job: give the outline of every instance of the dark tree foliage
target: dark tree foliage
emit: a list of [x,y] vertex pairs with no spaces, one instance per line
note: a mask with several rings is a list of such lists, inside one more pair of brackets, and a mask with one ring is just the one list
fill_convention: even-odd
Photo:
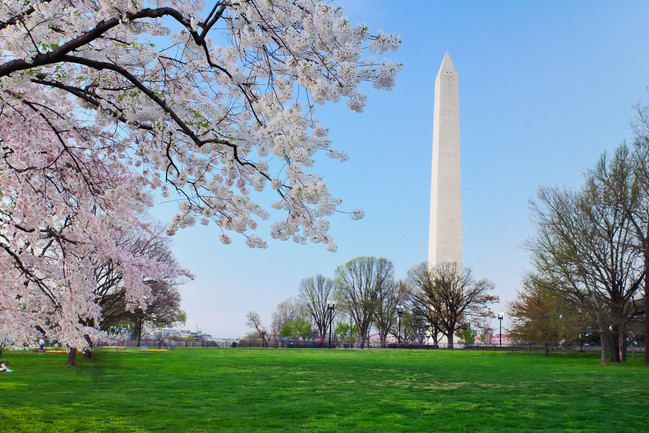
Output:
[[507,304],[508,312],[512,322],[509,332],[514,341],[522,343],[534,343],[544,346],[545,355],[549,356],[550,349],[562,342],[578,342],[580,335],[588,330],[588,317],[579,306],[563,295],[556,287],[555,283],[538,277],[534,275],[528,275],[523,282],[523,288],[518,292],[515,300]]
[[124,285],[123,277],[113,262],[95,263],[95,276],[99,284],[95,291],[96,301],[102,309],[100,328],[107,331],[118,329],[130,329],[134,337],[140,342],[141,336],[145,326],[156,328],[173,326],[178,323],[184,323],[187,315],[181,309],[181,297],[178,287],[186,277],[192,278],[190,274],[179,266],[172,253],[169,238],[160,235],[162,228],[150,234],[144,231],[125,233],[118,243],[124,248],[131,249],[132,254],[156,258],[161,265],[165,267],[164,279],[158,280],[145,280],[151,291],[146,298],[146,305],[133,305],[127,297],[127,291]]

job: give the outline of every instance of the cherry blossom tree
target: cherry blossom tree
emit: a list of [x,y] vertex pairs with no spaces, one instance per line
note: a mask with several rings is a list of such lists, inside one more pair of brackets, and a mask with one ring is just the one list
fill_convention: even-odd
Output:
[[193,275],[179,264],[173,254],[171,246],[171,238],[163,235],[164,229],[156,226],[152,232],[141,230],[131,229],[121,234],[116,244],[123,249],[128,249],[135,258],[155,261],[160,269],[165,271],[159,273],[158,280],[147,279],[146,283],[150,290],[145,302],[146,306],[130,307],[126,299],[128,291],[123,282],[123,276],[113,262],[94,263],[94,276],[98,284],[94,291],[95,301],[101,306],[101,316],[100,329],[107,331],[112,329],[130,326],[140,345],[141,335],[145,325],[157,328],[169,326],[185,322],[186,314],[180,309],[181,297],[178,287],[189,279],[193,279]]
[[[100,311],[92,292],[97,286],[92,263],[114,263],[124,278],[129,306],[145,305],[149,290],[144,280],[156,278],[161,271],[156,263],[117,247],[116,235],[124,226],[147,227],[140,219],[141,212],[152,204],[152,194],[180,194],[179,210],[166,231],[170,234],[199,222],[218,226],[222,243],[231,243],[229,232],[240,233],[250,247],[266,247],[266,242],[255,231],[260,220],[273,216],[271,238],[326,244],[331,251],[337,249],[328,231],[328,218],[342,203],[330,194],[325,179],[312,169],[320,154],[343,161],[347,155],[331,146],[327,128],[315,119],[315,105],[343,100],[351,110],[362,111],[368,97],[361,88],[366,81],[378,89],[392,89],[400,65],[381,56],[399,47],[400,37],[380,31],[372,33],[366,24],[351,24],[340,9],[322,0],[161,1],[115,0],[5,0],[0,11],[0,250],[0,327],[9,328],[25,342],[33,341],[39,329],[75,348],[85,347],[88,336],[96,332]],[[278,198],[267,206],[257,193],[270,186]],[[352,210],[351,218],[362,218],[362,210]]]

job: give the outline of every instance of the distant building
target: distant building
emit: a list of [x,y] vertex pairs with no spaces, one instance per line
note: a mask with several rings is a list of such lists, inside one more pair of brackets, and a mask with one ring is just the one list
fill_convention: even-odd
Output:
[[[479,336],[475,338],[475,345],[482,345],[499,346],[501,341],[501,334],[493,334],[489,340],[483,342]],[[502,334],[502,346],[513,346],[514,342],[509,334]]]

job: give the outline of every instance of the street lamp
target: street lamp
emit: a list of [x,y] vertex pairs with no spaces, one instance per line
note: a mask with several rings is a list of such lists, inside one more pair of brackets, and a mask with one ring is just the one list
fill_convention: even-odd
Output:
[[500,347],[502,347],[502,321],[504,317],[504,313],[500,312],[498,313],[499,327],[499,331]]
[[401,320],[403,312],[403,305],[397,305],[397,309],[396,310],[398,318],[398,344],[400,347],[401,341]]
[[329,333],[328,348],[331,348],[332,325],[332,321],[334,313],[335,307],[336,302],[329,302],[327,305],[327,309],[329,316]]
[[262,328],[261,332],[262,336],[262,347],[265,347],[265,340],[266,332],[267,334],[266,328]]

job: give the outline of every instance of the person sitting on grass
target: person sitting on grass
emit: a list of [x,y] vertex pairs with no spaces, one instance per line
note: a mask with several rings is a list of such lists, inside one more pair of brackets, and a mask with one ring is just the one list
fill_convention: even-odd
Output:
[[11,372],[14,370],[9,369],[4,363],[1,363],[0,366],[0,372]]

